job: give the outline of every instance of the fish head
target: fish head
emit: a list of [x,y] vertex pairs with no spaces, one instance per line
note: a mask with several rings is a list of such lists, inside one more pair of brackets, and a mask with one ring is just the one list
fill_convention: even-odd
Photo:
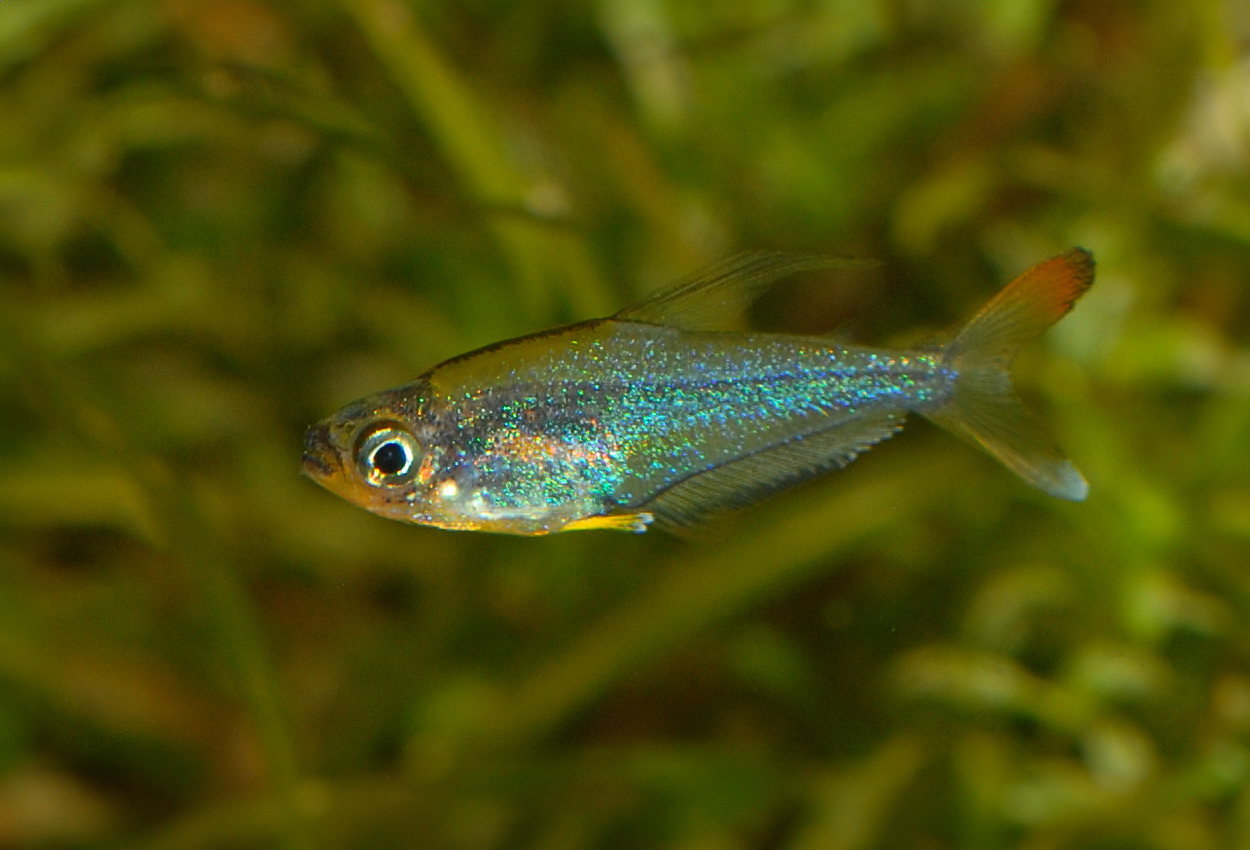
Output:
[[378,515],[410,522],[419,522],[428,485],[421,472],[426,469],[433,429],[424,413],[426,394],[419,383],[374,395],[354,402],[306,429],[302,465],[303,473],[331,492]]

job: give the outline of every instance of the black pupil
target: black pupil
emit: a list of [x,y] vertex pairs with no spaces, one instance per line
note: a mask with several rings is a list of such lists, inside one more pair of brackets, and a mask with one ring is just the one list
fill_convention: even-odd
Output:
[[408,453],[404,446],[398,442],[392,441],[383,444],[374,452],[373,459],[374,468],[383,475],[393,475],[403,470],[408,462]]

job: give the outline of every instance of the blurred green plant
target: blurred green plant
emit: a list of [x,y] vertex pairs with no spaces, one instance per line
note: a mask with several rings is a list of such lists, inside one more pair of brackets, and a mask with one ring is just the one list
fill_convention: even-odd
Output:
[[[1235,2],[804,2],[800,0],[537,2],[6,0],[0,4],[0,824],[1,847],[869,848],[1246,848],[1250,839],[1250,4]],[[1098,284],[1017,373],[1093,486],[1088,503],[1065,506],[1029,490],[991,462],[920,423],[846,470],[734,518],[699,541],[593,533],[528,541],[453,534],[388,524],[324,493],[297,476],[301,429],[353,397],[398,383],[474,345],[614,310],[645,291],[736,249],[784,248],[882,259],[881,279],[784,287],[761,308],[768,323],[819,333],[856,318],[856,333],[878,344],[941,333],[1022,268],[1077,243],[1096,253]]]

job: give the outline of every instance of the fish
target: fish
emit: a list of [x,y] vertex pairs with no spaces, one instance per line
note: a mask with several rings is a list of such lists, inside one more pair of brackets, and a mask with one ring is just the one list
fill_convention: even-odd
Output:
[[844,465],[898,431],[912,412],[985,449],[1026,482],[1058,499],[1084,501],[1090,487],[1014,393],[1010,373],[1017,352],[1066,314],[1094,280],[1094,257],[1076,248],[1035,265],[1010,282],[944,344],[900,350],[844,345],[829,337],[734,330],[731,320],[775,279],[836,261],[776,252],[739,255],[607,318],[581,322],[494,344],[445,361],[404,385],[357,400],[306,430],[302,471],[328,490],[382,517],[444,529],[534,535],[593,528],[643,532],[653,525],[679,533]]

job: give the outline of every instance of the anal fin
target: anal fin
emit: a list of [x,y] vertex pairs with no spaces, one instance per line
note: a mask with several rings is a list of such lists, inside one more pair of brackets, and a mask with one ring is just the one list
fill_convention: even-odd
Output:
[[642,506],[652,514],[659,525],[672,529],[687,528],[722,514],[746,507],[777,492],[829,471],[843,467],[873,445],[891,436],[902,427],[906,413],[873,414],[825,430],[793,439],[785,443],[697,474],[669,487]]

